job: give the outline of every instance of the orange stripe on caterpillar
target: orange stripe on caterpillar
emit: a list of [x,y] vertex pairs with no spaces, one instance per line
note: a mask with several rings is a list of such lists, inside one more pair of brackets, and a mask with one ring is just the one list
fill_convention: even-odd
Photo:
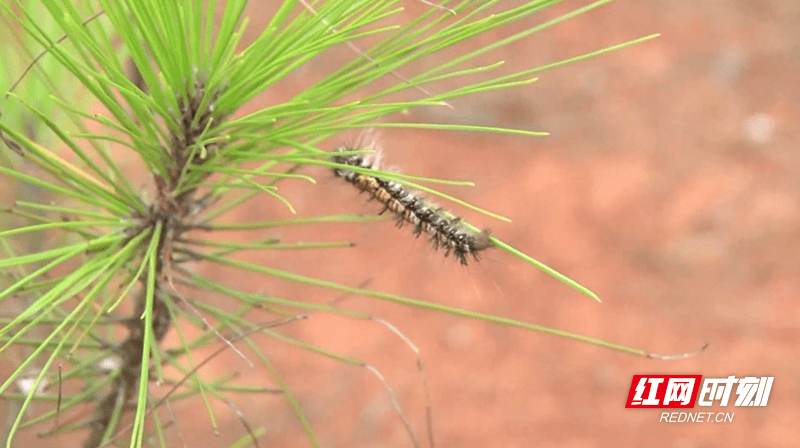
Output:
[[[479,259],[478,252],[492,246],[489,240],[489,231],[474,232],[464,225],[459,217],[449,218],[443,213],[441,208],[435,207],[421,196],[412,192],[400,184],[377,177],[359,173],[345,168],[337,167],[333,169],[333,174],[351,184],[361,191],[370,195],[370,199],[380,202],[384,207],[380,214],[390,211],[394,213],[397,219],[397,226],[401,227],[407,223],[415,226],[413,233],[418,237],[423,233],[427,234],[434,249],[444,248],[446,257],[452,253],[464,266],[468,264],[467,256],[471,254],[475,261]],[[376,164],[363,155],[335,155],[330,158],[335,163],[368,169],[373,169]],[[340,147],[335,151],[346,151],[350,148]]]

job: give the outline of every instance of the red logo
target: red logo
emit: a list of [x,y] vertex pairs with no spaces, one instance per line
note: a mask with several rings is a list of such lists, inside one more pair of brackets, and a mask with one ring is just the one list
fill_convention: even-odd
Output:
[[625,408],[694,408],[700,387],[702,375],[634,375]]

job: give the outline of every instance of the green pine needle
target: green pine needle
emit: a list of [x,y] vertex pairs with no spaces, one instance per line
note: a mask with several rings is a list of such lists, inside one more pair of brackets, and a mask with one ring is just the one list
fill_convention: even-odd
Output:
[[[371,128],[426,129],[442,132],[481,132],[530,137],[547,136],[546,132],[471,125],[397,122],[398,113],[425,106],[453,107],[446,100],[483,92],[527,87],[543,71],[594,57],[651,39],[653,35],[509,74],[495,74],[504,61],[478,63],[478,58],[610,2],[598,1],[481,47],[444,59],[475,37],[533,17],[559,0],[541,0],[510,6],[499,0],[444,1],[408,21],[401,14],[406,0],[282,1],[267,24],[250,43],[242,43],[247,21],[244,0],[225,1],[99,0],[95,1],[34,0],[0,4],[2,43],[0,81],[10,88],[0,107],[0,183],[22,193],[13,204],[0,205],[0,304],[19,311],[0,317],[0,355],[19,345],[27,350],[0,388],[0,395],[17,405],[6,446],[10,447],[17,430],[55,419],[50,435],[86,429],[86,421],[64,423],[83,403],[94,407],[85,447],[115,444],[167,446],[170,442],[158,409],[165,400],[201,398],[213,429],[219,424],[211,403],[236,392],[260,395],[277,391],[237,384],[232,377],[206,379],[197,371],[212,358],[198,357],[198,350],[223,343],[214,356],[227,348],[264,365],[313,446],[320,446],[312,424],[279,367],[248,335],[258,332],[309,353],[372,371],[390,390],[379,373],[360,360],[285,335],[280,327],[319,311],[364,320],[372,317],[330,304],[255,294],[197,274],[194,265],[221,267],[249,277],[255,275],[548,334],[632,354],[647,355],[642,350],[509,318],[441,305],[437,302],[347,285],[243,261],[237,254],[258,250],[317,250],[352,246],[348,241],[331,241],[322,234],[307,241],[286,241],[260,236],[236,243],[215,237],[221,231],[247,232],[310,225],[367,224],[387,217],[346,214],[282,218],[269,216],[234,222],[224,218],[256,197],[270,197],[293,214],[298,214],[282,185],[300,181],[325,189],[312,175],[298,172],[308,167],[344,168],[360,174],[390,180],[505,222],[510,220],[427,185],[474,186],[470,181],[439,179],[334,163],[330,156],[334,148],[321,145],[345,131]],[[244,112],[249,102],[264,92],[280,88],[288,76],[323,59],[333,47],[350,51],[351,59],[317,77],[287,101]],[[595,300],[599,298],[585,287],[492,236],[490,243]],[[230,446],[255,445],[264,428],[247,429],[250,434]],[[150,381],[173,386],[167,396],[152,396]],[[180,342],[177,348],[163,347],[163,339],[173,326]],[[59,407],[32,414],[26,411],[35,400]],[[215,306],[185,292],[229,300],[226,306]],[[132,175],[140,165],[150,174],[146,185]],[[421,72],[415,62],[435,59],[441,63]],[[33,389],[17,390],[20,379],[33,379]],[[51,385],[65,383],[69,392],[54,395]],[[355,147],[339,155],[366,154],[370,149]],[[97,366],[112,360],[118,363],[105,373]],[[272,319],[260,325],[252,319],[265,314]],[[137,403],[132,413],[126,405],[129,399]],[[462,83],[442,92],[440,85]],[[120,340],[120,325],[128,329]]]

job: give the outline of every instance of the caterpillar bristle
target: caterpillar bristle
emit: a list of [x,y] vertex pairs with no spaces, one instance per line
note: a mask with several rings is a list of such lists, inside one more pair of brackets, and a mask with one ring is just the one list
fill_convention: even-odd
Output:
[[[396,227],[400,228],[407,224],[414,225],[413,233],[417,238],[423,233],[428,234],[430,243],[436,251],[442,247],[446,258],[452,254],[463,265],[468,265],[468,255],[479,261],[479,252],[491,246],[489,230],[475,232],[468,228],[460,217],[450,217],[439,207],[435,207],[421,196],[412,192],[400,184],[377,177],[352,171],[341,167],[334,167],[333,175],[341,178],[383,205],[379,215],[391,210],[396,216]],[[381,154],[373,139],[370,149],[374,149],[375,155],[371,158],[367,155],[332,155],[330,160],[338,164],[368,169],[376,169]],[[356,149],[343,146],[336,148],[336,152],[352,150]]]

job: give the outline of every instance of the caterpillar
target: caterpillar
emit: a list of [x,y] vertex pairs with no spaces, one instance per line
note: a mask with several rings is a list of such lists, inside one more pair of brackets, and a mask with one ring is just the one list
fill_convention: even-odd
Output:
[[[383,205],[383,209],[379,214],[389,211],[395,214],[398,229],[408,223],[415,226],[413,233],[417,238],[423,233],[427,234],[434,249],[444,248],[446,257],[452,254],[463,266],[468,264],[468,255],[472,256],[475,260],[479,260],[479,252],[491,246],[489,230],[475,232],[466,227],[460,217],[448,218],[441,208],[435,206],[420,195],[412,192],[400,184],[374,176],[360,173],[340,167],[334,167],[333,172],[334,176],[341,178]],[[329,159],[335,163],[368,169],[376,169],[381,154],[376,150],[375,156],[371,159],[365,155],[334,155]],[[356,150],[345,146],[339,146],[334,152]]]

